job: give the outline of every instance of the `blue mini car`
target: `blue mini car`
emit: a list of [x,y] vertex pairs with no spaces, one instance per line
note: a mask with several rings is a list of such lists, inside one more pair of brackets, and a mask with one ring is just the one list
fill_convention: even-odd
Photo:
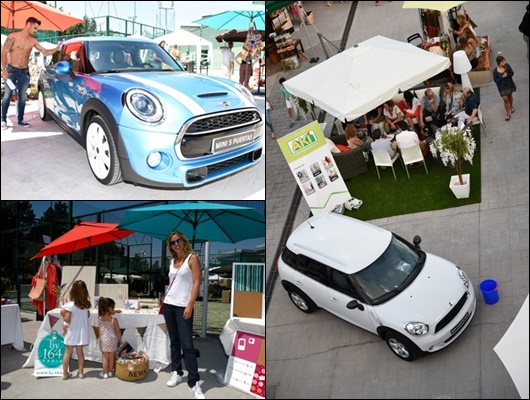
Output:
[[229,80],[185,72],[172,57],[154,42],[143,39],[116,37],[82,37],[66,41],[51,63],[41,73],[38,84],[39,116],[44,120],[53,119],[85,148],[90,167],[96,179],[103,184],[110,185],[125,181],[140,185],[163,188],[193,188],[227,176],[257,164],[262,157],[261,138],[265,129],[262,118],[251,93],[244,87]]

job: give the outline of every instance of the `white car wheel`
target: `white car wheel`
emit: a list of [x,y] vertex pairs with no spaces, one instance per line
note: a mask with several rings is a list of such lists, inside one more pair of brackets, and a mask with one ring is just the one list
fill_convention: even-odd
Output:
[[40,118],[45,121],[50,120],[50,116],[48,111],[46,107],[46,104],[43,92],[40,89],[38,92],[38,109]]
[[99,182],[106,185],[110,185],[118,183],[122,181],[120,167],[114,140],[106,123],[101,116],[96,115],[91,118],[88,124],[86,131],[86,151],[89,164],[94,175]]

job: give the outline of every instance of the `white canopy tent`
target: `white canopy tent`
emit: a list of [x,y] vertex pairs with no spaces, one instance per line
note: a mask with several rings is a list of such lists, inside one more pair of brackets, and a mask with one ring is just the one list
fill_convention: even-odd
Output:
[[[196,57],[195,61],[200,61],[202,47],[207,47],[208,51],[208,61],[210,65],[212,65],[213,59],[213,46],[212,42],[205,39],[201,37],[182,29],[178,29],[168,34],[159,37],[155,39],[158,43],[163,40],[167,42],[165,43],[170,46],[177,44],[182,52],[182,46],[196,46]],[[170,51],[170,47],[165,50]],[[184,59],[181,61],[190,61]],[[184,51],[183,53],[183,59],[184,57]]]
[[341,120],[352,120],[365,114],[390,99],[401,91],[407,90],[443,71],[450,66],[450,60],[446,57],[426,51],[410,44],[379,36],[375,36],[344,51],[288,80],[284,84],[288,91],[294,95],[314,104]]

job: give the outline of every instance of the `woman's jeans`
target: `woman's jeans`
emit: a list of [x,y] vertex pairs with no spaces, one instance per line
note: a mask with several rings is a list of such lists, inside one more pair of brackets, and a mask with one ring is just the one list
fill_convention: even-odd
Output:
[[[25,104],[26,92],[29,86],[30,79],[29,68],[23,68],[25,69],[18,68],[8,65],[7,67],[8,73],[8,77],[15,85],[18,92],[17,111],[18,122],[23,121],[24,117]],[[5,83],[5,92],[2,101],[2,113],[1,118],[3,122],[7,122],[7,113],[13,91]]]
[[185,307],[177,307],[166,303],[164,306],[164,316],[170,340],[171,358],[171,363],[172,371],[176,371],[181,377],[183,373],[181,354],[181,350],[183,352],[188,373],[188,377],[187,382],[189,387],[193,387],[200,379],[198,371],[198,366],[195,349],[193,345],[193,314],[187,321],[183,317]]
[[274,130],[270,114],[270,109],[266,109],[265,116],[265,120],[266,124],[269,128],[270,132],[274,132]]

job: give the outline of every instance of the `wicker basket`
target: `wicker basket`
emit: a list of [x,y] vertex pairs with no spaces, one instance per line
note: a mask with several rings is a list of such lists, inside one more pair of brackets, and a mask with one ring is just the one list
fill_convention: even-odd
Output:
[[121,361],[117,360],[116,363],[115,375],[120,379],[126,381],[136,381],[141,380],[146,378],[149,372],[149,361],[147,357],[144,362],[134,362],[134,360]]

